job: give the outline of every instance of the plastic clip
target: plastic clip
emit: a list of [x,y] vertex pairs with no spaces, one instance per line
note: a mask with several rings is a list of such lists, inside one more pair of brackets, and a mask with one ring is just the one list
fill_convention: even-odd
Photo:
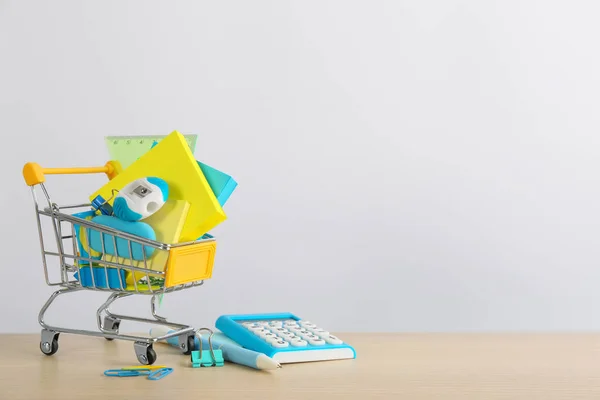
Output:
[[173,368],[162,368],[156,370],[149,374],[147,379],[152,380],[159,380],[163,378],[173,372]]
[[144,375],[150,375],[150,370],[148,369],[125,370],[120,369],[112,369],[104,371],[104,375],[106,376],[113,377],[128,377]]

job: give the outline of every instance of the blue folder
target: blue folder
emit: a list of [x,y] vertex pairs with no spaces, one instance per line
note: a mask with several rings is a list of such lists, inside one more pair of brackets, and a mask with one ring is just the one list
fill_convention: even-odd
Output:
[[237,182],[230,176],[220,171],[201,162],[197,161],[200,168],[207,180],[220,205],[223,206],[229,198],[237,186]]

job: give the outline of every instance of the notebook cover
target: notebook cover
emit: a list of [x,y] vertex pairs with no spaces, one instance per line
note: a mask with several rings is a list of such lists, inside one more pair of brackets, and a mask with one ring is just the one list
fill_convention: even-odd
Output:
[[194,241],[203,234],[208,232],[226,219],[226,215],[207,181],[183,136],[179,132],[174,131],[109,182],[90,196],[90,201],[99,195],[113,203],[112,189],[121,189],[127,184],[136,179],[151,176],[162,178],[169,184],[169,199],[185,200],[190,203],[189,213],[183,227],[180,242]]

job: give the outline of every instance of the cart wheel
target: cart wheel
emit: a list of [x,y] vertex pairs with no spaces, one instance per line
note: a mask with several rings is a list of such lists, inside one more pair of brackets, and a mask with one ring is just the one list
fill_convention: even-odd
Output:
[[157,355],[155,351],[154,351],[152,347],[149,347],[147,351],[147,355],[148,365],[153,365],[157,358]]
[[190,355],[193,350],[194,352],[195,348],[195,336],[193,335],[191,336],[187,336],[186,341],[187,346],[186,347],[182,349],[184,355]]
[[58,350],[58,340],[55,339],[50,342],[52,343],[44,342],[40,342],[40,348],[42,352],[43,353],[49,356],[55,354]]
[[157,358],[156,352],[152,349],[152,344],[142,342],[135,342],[134,347],[138,361],[142,364],[147,365],[153,365]]
[[[118,334],[119,329],[121,320],[112,318],[113,317],[105,316],[104,321],[104,327],[108,327],[104,329],[106,329],[112,333],[117,334]],[[105,337],[106,340],[111,341],[115,338],[111,338]]]
[[40,349],[44,354],[49,356],[55,354],[58,350],[59,347],[58,342],[59,333],[54,332],[46,330],[43,330],[42,332],[40,344]]

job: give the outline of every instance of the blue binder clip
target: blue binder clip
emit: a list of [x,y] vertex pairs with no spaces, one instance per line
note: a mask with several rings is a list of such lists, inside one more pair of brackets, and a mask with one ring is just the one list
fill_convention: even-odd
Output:
[[92,200],[91,205],[94,210],[99,212],[104,215],[108,215],[109,216],[113,214],[113,210],[112,207],[102,196],[98,195]]

